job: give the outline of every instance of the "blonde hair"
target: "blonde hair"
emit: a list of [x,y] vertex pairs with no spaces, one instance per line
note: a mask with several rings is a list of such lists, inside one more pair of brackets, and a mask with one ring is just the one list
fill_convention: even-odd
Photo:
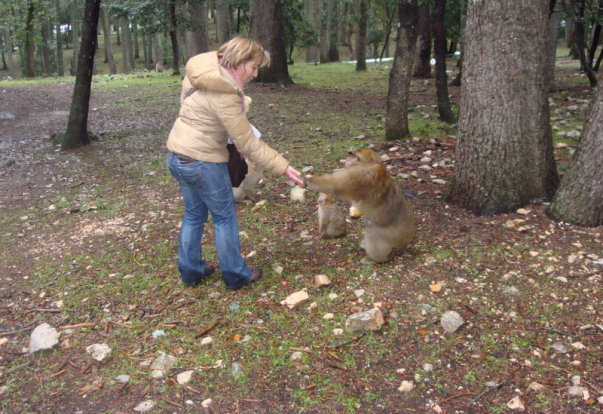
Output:
[[222,66],[226,68],[236,69],[236,68],[240,63],[244,63],[250,60],[259,59],[259,67],[261,68],[269,66],[271,62],[270,53],[263,48],[259,43],[249,38],[243,37],[235,37],[220,46],[217,52]]

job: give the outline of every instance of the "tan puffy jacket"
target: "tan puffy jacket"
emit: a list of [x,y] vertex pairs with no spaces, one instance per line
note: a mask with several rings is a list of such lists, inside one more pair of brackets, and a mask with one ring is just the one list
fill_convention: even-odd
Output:
[[179,115],[172,128],[167,141],[167,148],[172,152],[206,162],[227,162],[229,156],[226,147],[227,140],[230,136],[241,153],[267,170],[282,175],[289,165],[286,159],[255,136],[243,110],[242,101],[245,97],[234,79],[218,62],[217,51],[195,55],[186,64],[186,75],[182,83],[181,104]]

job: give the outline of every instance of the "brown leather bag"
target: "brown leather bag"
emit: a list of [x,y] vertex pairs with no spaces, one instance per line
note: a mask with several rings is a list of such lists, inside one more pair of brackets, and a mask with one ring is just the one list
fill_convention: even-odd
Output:
[[227,148],[229,153],[228,170],[231,181],[233,187],[238,187],[244,179],[248,172],[248,166],[244,158],[239,152],[234,144],[227,144]]

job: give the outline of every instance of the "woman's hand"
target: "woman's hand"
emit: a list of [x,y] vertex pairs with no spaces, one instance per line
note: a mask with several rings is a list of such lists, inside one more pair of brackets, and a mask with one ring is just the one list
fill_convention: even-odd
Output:
[[292,180],[297,184],[301,186],[304,186],[304,182],[303,177],[302,177],[300,172],[290,166],[288,166],[284,173],[284,175]]

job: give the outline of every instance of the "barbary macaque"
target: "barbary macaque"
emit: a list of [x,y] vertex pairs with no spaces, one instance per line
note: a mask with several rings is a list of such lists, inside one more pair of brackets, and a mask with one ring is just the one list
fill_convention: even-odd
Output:
[[346,231],[346,220],[343,212],[336,203],[333,195],[324,193],[320,193],[317,201],[318,207],[319,231],[320,238],[335,238],[344,235]]
[[248,198],[255,202],[257,199],[257,192],[256,190],[264,176],[264,170],[257,164],[247,159],[248,169],[248,173],[238,187],[232,187],[234,197],[236,202],[240,202]]
[[345,163],[345,167],[327,175],[308,178],[306,182],[308,189],[332,194],[342,201],[348,202],[361,211],[366,219],[366,227],[361,247],[366,251],[366,257],[362,259],[362,264],[379,263],[389,260],[391,252],[405,248],[412,240],[416,232],[416,225],[414,215],[410,204],[393,180],[383,164],[378,154],[369,149],[364,149],[356,152],[353,157],[348,158]]

